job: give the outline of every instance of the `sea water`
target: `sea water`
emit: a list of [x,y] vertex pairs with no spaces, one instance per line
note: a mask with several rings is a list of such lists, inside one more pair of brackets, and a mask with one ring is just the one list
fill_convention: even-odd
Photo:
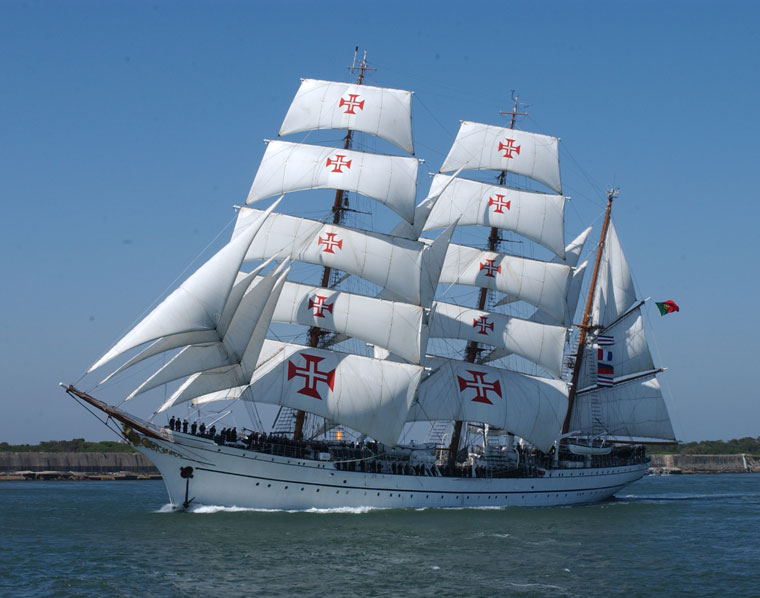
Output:
[[741,475],[649,476],[622,491],[616,499],[598,505],[552,508],[345,510],[309,512],[267,512],[199,505],[190,512],[173,512],[161,481],[39,482],[0,482],[0,596],[103,597],[369,596],[670,597],[685,596],[760,597],[760,474]]

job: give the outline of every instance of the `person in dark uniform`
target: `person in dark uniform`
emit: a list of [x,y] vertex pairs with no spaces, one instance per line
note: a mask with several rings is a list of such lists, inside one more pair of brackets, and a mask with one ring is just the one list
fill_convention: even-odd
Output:
[[200,425],[199,429],[200,431],[200,435],[203,436],[205,435],[206,427],[205,423],[203,421]]
[[188,431],[188,422],[187,420],[183,420],[182,427],[182,431],[185,433],[189,432]]
[[173,416],[172,416],[169,422],[169,428],[172,430],[174,430],[175,421],[175,417]]
[[196,435],[197,429],[197,422],[193,422],[191,426],[191,434]]

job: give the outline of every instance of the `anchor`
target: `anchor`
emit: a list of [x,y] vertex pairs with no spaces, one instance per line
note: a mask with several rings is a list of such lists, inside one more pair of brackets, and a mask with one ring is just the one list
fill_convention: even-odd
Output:
[[180,467],[180,474],[182,478],[186,480],[186,484],[185,499],[182,506],[186,510],[194,499],[194,497],[188,500],[189,490],[189,482],[192,477],[193,479],[193,467],[189,466]]

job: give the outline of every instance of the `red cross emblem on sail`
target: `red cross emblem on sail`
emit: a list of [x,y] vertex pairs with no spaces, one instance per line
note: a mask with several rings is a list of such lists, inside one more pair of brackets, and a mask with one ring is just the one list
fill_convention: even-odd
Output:
[[473,376],[473,380],[467,380],[460,376],[457,376],[460,393],[466,389],[471,388],[476,390],[476,395],[471,401],[488,404],[493,404],[488,397],[488,392],[494,392],[500,398],[502,398],[501,388],[499,380],[488,382],[484,379],[488,372],[483,372],[475,370],[467,370],[467,372]]
[[324,357],[302,353],[301,356],[306,362],[305,367],[296,366],[290,359],[288,362],[288,369],[287,380],[291,380],[295,377],[300,377],[304,378],[304,386],[296,392],[321,400],[322,398],[317,389],[317,384],[322,383],[327,384],[329,389],[333,391],[335,375],[335,369],[325,372],[318,370],[318,365],[324,358]]
[[330,172],[337,173],[343,173],[342,168],[350,169],[352,160],[347,160],[345,156],[346,155],[336,154],[334,158],[328,158],[326,162],[326,168],[330,168],[332,165],[333,169]]
[[489,198],[489,206],[494,206],[494,213],[504,214],[503,209],[510,210],[511,206],[511,200],[504,200],[505,195],[497,194],[493,197]]
[[501,265],[497,266],[494,265],[494,259],[486,259],[484,263],[480,263],[480,270],[485,270],[485,276],[488,277],[495,278],[495,273],[501,273]]
[[494,329],[494,322],[489,322],[487,316],[481,316],[478,318],[473,320],[473,327],[479,327],[478,333],[482,335],[488,335],[488,330],[493,331]]
[[509,159],[513,158],[515,154],[519,156],[521,146],[517,145],[515,140],[507,138],[505,141],[507,143],[499,142],[498,151],[504,151],[504,157]]
[[358,101],[359,94],[347,94],[349,99],[341,98],[339,105],[339,107],[346,106],[345,114],[356,114],[355,109],[363,110],[365,100]]
[[308,309],[313,310],[313,315],[316,317],[320,317],[325,318],[324,311],[327,311],[332,314],[334,304],[326,304],[326,297],[324,296],[315,295],[313,299],[309,297],[308,305]]
[[322,252],[334,254],[336,246],[338,250],[342,249],[343,240],[337,239],[337,233],[332,233],[328,232],[326,235],[326,239],[320,236],[318,239],[318,244],[325,246]]

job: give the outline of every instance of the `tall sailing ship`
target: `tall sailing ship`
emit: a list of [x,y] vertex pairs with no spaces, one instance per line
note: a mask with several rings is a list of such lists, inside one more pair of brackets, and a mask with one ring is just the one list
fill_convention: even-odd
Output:
[[[642,444],[675,440],[644,332],[642,308],[610,214],[615,192],[609,194],[600,240],[592,259],[579,265],[589,228],[567,245],[557,138],[515,129],[516,103],[508,127],[464,121],[424,200],[416,205],[419,160],[414,155],[411,121],[411,92],[366,85],[366,58],[350,67],[359,74],[355,83],[303,79],[279,131],[281,137],[327,129],[347,131],[338,147],[282,140],[269,141],[244,206],[239,208],[231,240],[133,328],[87,371],[90,376],[118,358],[122,362],[89,391],[65,385],[66,392],[122,423],[119,432],[161,471],[172,504],[187,508],[191,503],[269,509],[438,507],[577,504],[603,500],[644,475],[649,463]],[[292,192],[309,191],[317,198],[335,190],[330,215],[321,222],[276,211]],[[401,221],[388,233],[348,224],[347,217],[357,213],[353,198],[369,198],[391,209]],[[107,382],[152,362],[156,370],[115,406],[92,396]],[[123,403],[158,387],[173,388],[148,421],[130,414]],[[554,257],[544,261],[502,251],[504,234],[546,248]],[[251,429],[234,430],[214,407],[232,403],[249,407]],[[451,241],[463,227],[489,227],[485,249]],[[354,149],[355,133],[377,138],[401,150],[391,155]],[[274,427],[263,428],[256,408],[268,404],[279,409]],[[517,188],[508,177],[526,177],[548,189],[544,192]],[[476,298],[469,306],[453,299],[452,289],[471,289]],[[281,339],[296,325],[304,345]],[[156,414],[173,415],[168,427],[153,423]],[[179,423],[191,408],[200,422]],[[405,443],[412,429],[427,435]],[[265,211],[249,206],[275,199]]]

